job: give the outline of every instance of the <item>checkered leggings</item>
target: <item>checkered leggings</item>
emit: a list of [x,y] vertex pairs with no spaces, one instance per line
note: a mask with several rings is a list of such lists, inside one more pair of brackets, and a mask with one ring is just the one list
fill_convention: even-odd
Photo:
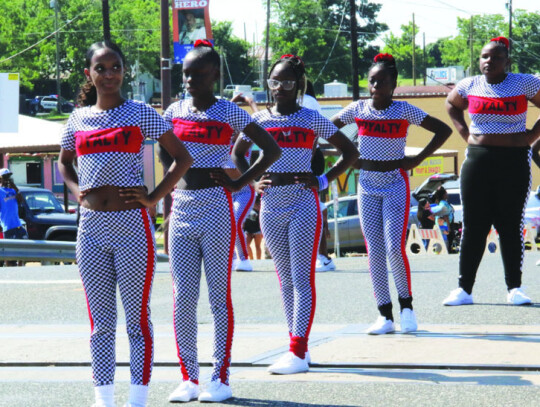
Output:
[[406,172],[401,169],[397,169],[389,172],[359,171],[358,203],[361,227],[365,238],[368,254],[369,268],[376,300],[379,307],[391,303],[388,280],[387,256],[389,261],[399,298],[403,299],[412,297],[411,288],[410,269],[405,250],[405,243],[409,213],[410,199],[409,180]]
[[90,344],[92,360],[92,367],[95,387],[113,384],[116,364],[115,345],[117,316],[116,287],[118,285],[126,317],[127,331],[130,343],[131,383],[138,385],[147,385],[150,381],[153,359],[153,330],[150,318],[150,296],[155,266],[155,245],[152,222],[146,209],[138,209],[110,212],[95,211],[81,208],[76,250],[77,261],[86,295],[91,326]]
[[214,367],[211,380],[220,379],[224,384],[228,382],[234,320],[231,296],[231,270],[235,237],[235,224],[231,192],[219,187],[198,190],[174,190],[169,240],[170,265],[172,272],[174,291],[174,322],[178,354],[183,380],[189,380],[198,383],[199,371],[197,352],[197,306],[200,289],[201,265],[203,260],[209,295],[209,299],[214,321],[214,351],[213,355]]
[[235,219],[236,221],[236,230],[237,230],[235,247],[236,249],[234,258],[242,261],[248,259],[248,253],[246,241],[242,226],[254,203],[255,199],[255,190],[251,185],[247,185],[241,190],[232,194]]
[[322,219],[318,196],[316,190],[306,189],[299,185],[287,185],[267,188],[261,200],[260,222],[263,235],[270,253],[273,259],[280,283],[282,300],[291,340],[290,349],[299,357],[303,358],[307,349],[307,344],[316,306],[315,277],[315,267],[322,227]]

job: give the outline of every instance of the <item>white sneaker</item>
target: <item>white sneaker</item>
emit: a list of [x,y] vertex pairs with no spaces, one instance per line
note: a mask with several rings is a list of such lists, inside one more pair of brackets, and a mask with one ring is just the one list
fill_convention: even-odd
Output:
[[228,399],[232,397],[232,391],[229,385],[224,384],[218,379],[214,381],[211,381],[199,395],[198,400],[202,402],[220,402]]
[[318,255],[316,263],[316,271],[319,272],[332,271],[336,269],[336,267],[332,259],[330,258],[326,258],[326,257],[322,255]]
[[288,352],[279,359],[275,363],[268,367],[267,372],[275,374],[284,374],[282,375],[307,372],[309,369],[307,358],[302,359],[298,357],[292,352]]
[[400,325],[402,333],[408,333],[413,332],[417,330],[417,322],[416,317],[414,311],[409,308],[404,308],[400,315]]
[[200,393],[199,385],[196,384],[191,381],[187,380],[182,382],[168,397],[169,402],[188,402],[198,398]]
[[451,291],[447,298],[443,300],[443,305],[450,306],[457,306],[464,305],[473,304],[473,298],[472,294],[468,294],[468,293],[460,287],[452,291]]
[[249,259],[244,259],[246,260],[234,260],[233,265],[233,269],[236,271],[253,271],[253,267]]
[[384,316],[379,316],[375,323],[367,329],[367,333],[371,335],[377,335],[391,333],[395,331],[394,322],[385,318]]
[[507,295],[507,302],[512,304],[515,305],[521,305],[530,304],[532,303],[531,298],[526,295],[522,289],[523,288],[513,288]]
[[536,263],[536,266],[540,266],[540,261],[539,259]]
[[305,360],[307,361],[308,365],[311,364],[311,359],[310,352],[308,351],[306,351],[305,356]]

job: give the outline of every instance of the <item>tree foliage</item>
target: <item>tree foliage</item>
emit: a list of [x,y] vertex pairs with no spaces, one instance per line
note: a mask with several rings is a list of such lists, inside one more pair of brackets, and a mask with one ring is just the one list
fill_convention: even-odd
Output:
[[[399,74],[404,77],[411,78],[412,74],[413,44],[413,33],[418,36],[418,26],[414,27],[412,21],[405,25],[401,25],[402,35],[399,37],[391,33],[384,38],[385,44],[383,52],[392,54],[396,60],[396,63]],[[423,64],[421,60],[422,54],[421,46],[416,45],[415,47],[417,67],[417,77],[422,72],[421,68]]]
[[[0,70],[19,72],[23,89],[32,90],[36,81],[56,78],[56,44],[54,35],[46,39],[55,29],[55,13],[49,0],[11,0],[3,4],[3,11],[0,15],[0,62],[35,44],[33,48],[0,64]],[[137,61],[147,71],[155,75],[159,73],[160,37],[159,0],[117,0],[110,3],[110,20],[112,40],[118,43],[125,54],[127,61],[133,64]],[[60,52],[60,70],[62,79],[74,91],[83,81],[84,58],[87,48],[93,43],[103,39],[101,0],[57,0],[59,9],[58,24],[61,28],[59,36]],[[134,73],[128,68],[127,83]]]
[[[350,5],[348,1],[328,0],[273,0],[272,5],[272,23],[270,29],[270,46],[274,55],[273,61],[280,55],[288,53],[299,55],[305,62],[308,76],[314,82],[317,89],[322,89],[322,84],[337,79],[342,82],[351,83],[351,58]],[[378,52],[378,48],[367,44],[377,37],[379,33],[387,29],[387,25],[376,22],[376,16],[381,6],[380,4],[362,2],[357,9],[358,46],[360,58],[360,73],[365,75],[374,55]]]
[[253,57],[249,55],[251,45],[246,41],[232,35],[232,22],[228,21],[217,22],[213,21],[212,28],[216,50],[225,54],[225,67],[224,65],[225,76],[224,80],[225,84],[231,83],[234,84],[251,84],[255,79],[254,64]]

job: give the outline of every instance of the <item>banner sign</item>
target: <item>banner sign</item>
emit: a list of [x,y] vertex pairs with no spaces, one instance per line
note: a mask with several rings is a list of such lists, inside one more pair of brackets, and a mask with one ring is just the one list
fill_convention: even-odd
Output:
[[443,164],[444,158],[441,156],[433,156],[435,157],[430,157],[425,160],[418,166],[413,170],[413,176],[427,176],[443,172]]
[[183,63],[185,56],[193,47],[194,42],[199,39],[207,39],[214,43],[213,39],[209,11],[209,0],[173,0],[172,4],[173,10],[173,36],[174,58],[174,63]]
[[19,109],[19,73],[0,73],[0,133],[18,133]]

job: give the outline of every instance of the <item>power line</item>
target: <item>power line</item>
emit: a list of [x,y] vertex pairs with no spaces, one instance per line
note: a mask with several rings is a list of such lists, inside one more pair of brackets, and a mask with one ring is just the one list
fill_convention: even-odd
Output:
[[69,25],[79,18],[86,10],[83,10],[76,16],[73,19],[69,20],[62,26],[37,42],[30,46],[20,51],[13,55],[2,60],[0,60],[0,64],[1,64],[14,58],[34,48],[41,43],[49,39],[55,35],[60,32],[60,30]]
[[313,83],[317,83],[318,80],[322,74],[327,65],[330,58],[333,52],[339,37],[345,14],[346,7],[344,6],[338,31],[334,40],[334,42],[327,58],[325,63],[321,69],[317,77],[314,81]]

